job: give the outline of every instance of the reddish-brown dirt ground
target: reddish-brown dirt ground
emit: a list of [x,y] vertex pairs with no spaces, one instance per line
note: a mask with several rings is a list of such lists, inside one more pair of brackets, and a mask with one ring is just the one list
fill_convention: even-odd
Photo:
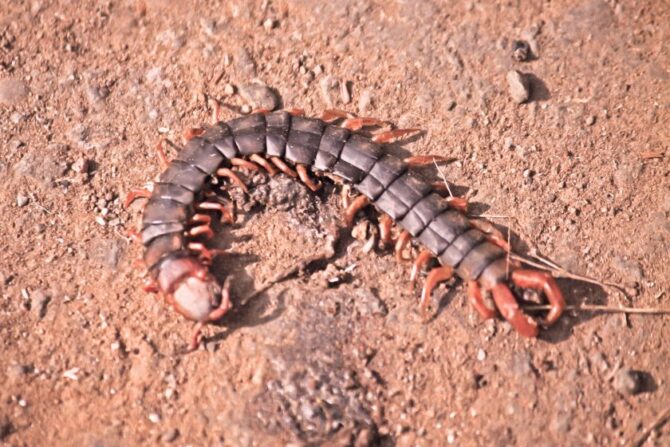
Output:
[[[142,203],[123,209],[124,194],[161,173],[153,148],[161,137],[181,144],[182,130],[211,120],[205,97],[225,102],[224,120],[236,116],[235,107],[249,106],[238,87],[260,82],[277,90],[285,107],[302,107],[312,116],[331,106],[425,130],[397,150],[454,157],[442,170],[455,191],[473,202],[472,212],[511,230],[518,253],[538,252],[573,272],[622,285],[629,298],[611,289],[567,279],[558,280],[569,304],[670,308],[670,13],[667,2],[583,1],[231,1],[179,2],[4,0],[0,6],[0,190],[0,383],[0,444],[10,446],[245,445],[562,445],[670,445],[670,426],[649,429],[670,404],[670,317],[659,315],[623,315],[572,310],[537,339],[522,339],[503,320],[481,322],[467,303],[464,285],[456,280],[440,286],[434,296],[435,317],[425,324],[417,308],[417,293],[407,292],[408,265],[398,265],[388,250],[364,254],[362,242],[345,231],[331,259],[248,300],[244,299],[283,270],[325,250],[331,228],[341,214],[335,185],[314,196],[297,182],[255,176],[252,196],[241,201],[238,223],[218,229],[217,242],[230,252],[213,265],[217,279],[232,275],[234,311],[206,331],[206,342],[197,353],[182,354],[193,326],[141,288],[141,271],[132,265],[142,250],[125,236],[138,222]],[[511,99],[505,74],[515,68],[531,79],[531,100],[519,105]],[[511,58],[512,42],[521,38],[531,42],[534,57],[523,63]],[[374,213],[361,216],[355,237]]]

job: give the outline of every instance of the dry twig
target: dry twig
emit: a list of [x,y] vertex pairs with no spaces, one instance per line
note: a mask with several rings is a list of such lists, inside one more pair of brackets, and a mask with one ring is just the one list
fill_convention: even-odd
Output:
[[649,436],[653,430],[659,430],[662,426],[670,420],[670,405],[660,414],[652,424],[645,429],[642,433],[631,445],[633,447],[641,447]]

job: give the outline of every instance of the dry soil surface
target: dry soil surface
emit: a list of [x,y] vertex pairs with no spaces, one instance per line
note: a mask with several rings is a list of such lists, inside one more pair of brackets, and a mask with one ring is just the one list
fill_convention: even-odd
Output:
[[[388,249],[365,254],[360,239],[374,213],[362,216],[354,232],[343,232],[331,258],[251,299],[244,299],[280,272],[328,249],[340,213],[337,186],[328,185],[317,195],[284,178],[247,177],[256,187],[249,198],[239,197],[239,222],[219,229],[217,243],[230,252],[213,265],[219,280],[231,275],[235,310],[207,331],[206,343],[197,353],[182,354],[192,325],[141,288],[140,248],[126,236],[137,224],[142,203],[123,209],[123,196],[161,173],[153,148],[161,137],[180,144],[183,129],[211,120],[206,98],[222,101],[226,120],[255,103],[238,92],[260,82],[278,91],[282,107],[301,107],[311,116],[333,107],[425,130],[397,150],[454,157],[442,170],[454,191],[473,202],[472,212],[511,230],[516,251],[541,253],[575,273],[621,284],[628,296],[580,281],[559,280],[569,304],[670,308],[670,125],[670,14],[667,2],[581,1],[233,1],[177,2],[4,0],[0,8],[0,176],[0,236],[0,444],[14,446],[243,445],[618,445],[641,442],[646,446],[670,444],[670,427],[658,419],[670,404],[670,317],[570,311],[538,339],[522,339],[502,320],[479,322],[458,280],[442,285],[434,295],[435,316],[426,324],[417,310],[417,293],[407,291],[408,266],[398,264]],[[517,69],[530,84],[530,100],[520,105],[512,99],[506,76]],[[529,60],[517,61],[512,56],[517,38],[530,44]]]

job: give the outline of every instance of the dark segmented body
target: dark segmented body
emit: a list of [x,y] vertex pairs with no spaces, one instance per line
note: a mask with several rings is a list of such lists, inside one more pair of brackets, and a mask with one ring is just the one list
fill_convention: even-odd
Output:
[[463,214],[449,207],[445,199],[433,192],[432,187],[413,172],[402,159],[385,153],[380,145],[361,135],[318,119],[297,117],[282,111],[268,114],[255,114],[209,126],[201,135],[190,140],[161,176],[146,207],[143,215],[141,236],[145,249],[144,259],[153,277],[161,280],[161,271],[174,260],[187,256],[198,256],[188,249],[185,231],[190,219],[195,212],[194,204],[200,199],[206,183],[227,160],[254,154],[278,157],[292,164],[301,164],[315,171],[327,172],[341,178],[367,197],[378,210],[388,215],[438,258],[441,264],[452,267],[458,275],[466,281],[477,280],[490,286],[504,280],[506,276],[505,251],[489,241],[484,233],[474,227]]

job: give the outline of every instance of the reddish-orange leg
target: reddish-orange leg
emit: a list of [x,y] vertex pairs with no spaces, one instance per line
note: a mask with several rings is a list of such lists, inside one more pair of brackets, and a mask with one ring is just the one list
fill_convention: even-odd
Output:
[[245,193],[249,192],[246,185],[235,172],[228,168],[221,168],[216,171],[216,175],[222,177],[228,178],[231,182],[240,187]]
[[395,248],[395,252],[396,258],[399,262],[411,260],[411,258],[404,257],[404,251],[406,247],[410,244],[411,240],[411,234],[406,230],[401,233],[396,242]]
[[417,280],[420,273],[423,268],[430,260],[433,256],[432,252],[427,249],[423,249],[416,258],[412,266],[410,277],[410,291],[413,291]]
[[327,123],[331,123],[339,119],[343,119],[354,118],[355,116],[348,112],[342,110],[334,109],[328,109],[324,110],[320,117],[321,120]]
[[341,126],[347,129],[354,131],[360,130],[364,127],[369,126],[383,126],[386,124],[385,122],[375,118],[371,118],[349,118],[345,119]]
[[222,217],[221,221],[224,223],[233,224],[235,219],[231,211],[226,207],[220,203],[212,202],[203,202],[196,205],[199,210],[203,210],[218,211],[222,213]]
[[157,144],[155,149],[163,167],[166,168],[169,166],[169,160],[165,152],[163,145],[163,141],[161,139]]
[[529,288],[544,292],[544,294],[549,302],[550,306],[550,310],[545,318],[540,322],[544,325],[549,326],[556,322],[561,315],[565,307],[565,301],[560,290],[557,285],[553,277],[549,273],[534,270],[522,269],[513,271],[511,277],[512,282],[516,285],[523,288]]
[[188,128],[184,130],[183,135],[184,140],[188,142],[189,141],[195,137],[199,137],[205,133],[205,130],[201,128]]
[[151,190],[144,188],[136,189],[129,191],[124,202],[124,207],[127,208],[136,200],[140,198],[150,198],[152,194]]
[[191,223],[197,223],[206,225],[210,225],[212,221],[212,220],[211,216],[204,214],[196,213],[191,217],[190,222]]
[[450,197],[446,199],[449,206],[465,214],[468,212],[468,208],[469,204],[467,200],[467,199],[459,197]]
[[225,251],[221,249],[215,249],[207,248],[203,243],[195,242],[188,243],[188,248],[199,253],[201,258],[205,264],[211,264],[215,256],[221,255],[225,253]]
[[440,266],[431,270],[427,277],[422,291],[420,305],[421,312],[425,317],[434,288],[441,282],[446,281],[452,277],[453,273],[453,269],[448,266]]
[[484,301],[482,295],[481,288],[476,281],[468,281],[468,298],[470,303],[480,315],[484,320],[492,318],[495,316],[495,310],[488,307]]
[[380,240],[383,248],[393,243],[392,230],[393,221],[391,217],[387,214],[382,214],[379,219]]
[[293,108],[283,109],[292,116],[303,116],[305,115],[305,111],[303,109]]
[[225,281],[221,294],[221,301],[218,307],[211,312],[206,319],[207,320],[196,323],[189,347],[188,352],[192,352],[198,349],[202,341],[202,329],[205,324],[217,321],[223,317],[232,307],[232,302],[230,298],[229,283]]
[[416,156],[412,156],[404,159],[408,166],[419,167],[431,165],[442,162],[450,162],[455,159],[443,156],[433,155],[418,155]]
[[203,236],[207,238],[210,238],[214,236],[214,232],[208,224],[204,224],[199,226],[191,228],[187,232],[188,235],[192,237]]
[[511,251],[511,248],[502,233],[491,223],[482,219],[470,219],[470,221],[474,227],[478,229],[487,235],[489,241],[501,248],[507,252]]
[[364,208],[370,204],[370,199],[362,195],[355,198],[349,205],[346,209],[344,215],[344,222],[347,227],[352,227],[356,214]]
[[251,171],[255,171],[256,172],[260,170],[260,167],[256,164],[249,161],[241,158],[236,157],[229,160],[232,166],[240,167]]
[[277,175],[278,171],[270,162],[261,156],[257,154],[252,154],[249,160],[259,165],[265,169],[271,177]]
[[372,138],[372,142],[382,144],[392,143],[397,141],[408,135],[415,133],[420,131],[420,129],[394,129],[376,135]]
[[501,314],[513,327],[519,334],[525,337],[536,337],[539,331],[538,326],[536,321],[522,311],[516,299],[507,285],[502,283],[498,283],[492,287],[493,298],[497,308]]
[[142,290],[147,293],[151,293],[154,294],[159,292],[159,290],[158,283],[153,279],[149,278],[145,278],[143,282],[143,285]]
[[283,160],[278,157],[271,157],[270,160],[281,172],[292,178],[297,178],[298,174],[286,164]]
[[318,182],[313,181],[309,176],[307,169],[304,165],[300,164],[296,164],[296,170],[298,175],[301,181],[313,192],[317,192],[321,188],[322,184]]

